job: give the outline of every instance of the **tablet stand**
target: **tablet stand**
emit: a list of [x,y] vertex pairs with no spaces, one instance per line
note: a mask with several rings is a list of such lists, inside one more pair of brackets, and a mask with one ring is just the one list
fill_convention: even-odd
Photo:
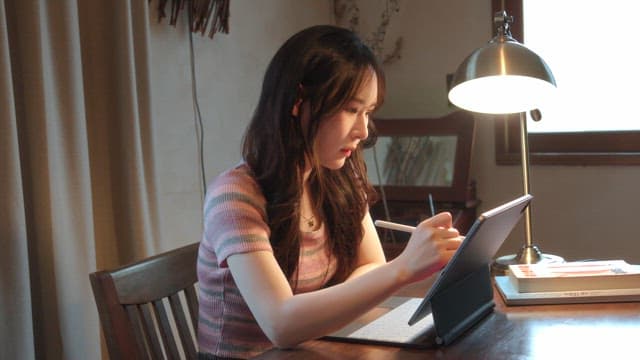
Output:
[[436,344],[441,345],[447,345],[472,326],[494,310],[493,290],[489,265],[487,264],[444,290],[432,296],[430,303],[432,311],[436,336]]

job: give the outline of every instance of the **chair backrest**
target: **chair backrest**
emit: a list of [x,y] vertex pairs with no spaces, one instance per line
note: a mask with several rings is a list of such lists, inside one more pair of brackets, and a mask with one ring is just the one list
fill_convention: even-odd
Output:
[[[114,270],[98,271],[89,275],[102,327],[111,359],[177,359],[182,358],[193,359],[197,358],[196,332],[198,313],[198,303],[195,285],[197,281],[196,264],[199,243],[195,243],[160,254]],[[178,333],[179,342],[175,340]]]

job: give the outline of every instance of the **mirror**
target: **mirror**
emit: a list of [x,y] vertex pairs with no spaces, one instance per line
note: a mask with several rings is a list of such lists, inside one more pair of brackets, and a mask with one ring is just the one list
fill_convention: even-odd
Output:
[[472,146],[475,128],[475,123],[472,115],[464,111],[456,111],[439,118],[422,118],[374,119],[373,122],[378,138],[375,148],[365,150],[365,159],[369,178],[374,185],[383,186],[389,200],[404,201],[413,201],[426,198],[430,194],[438,201],[465,202],[468,198],[469,172]]
[[448,187],[452,186],[454,177],[456,149],[458,137],[454,135],[444,135],[440,136],[379,136],[375,148],[365,150],[365,159],[368,165],[368,176],[372,181],[374,185],[415,186],[431,186]]

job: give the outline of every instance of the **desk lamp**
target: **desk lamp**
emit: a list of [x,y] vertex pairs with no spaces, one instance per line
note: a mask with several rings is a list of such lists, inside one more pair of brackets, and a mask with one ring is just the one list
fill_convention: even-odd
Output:
[[[537,107],[556,92],[556,85],[552,72],[542,58],[518,42],[511,36],[510,25],[513,21],[513,17],[507,15],[506,10],[494,14],[494,23],[497,29],[497,35],[484,46],[471,53],[458,68],[452,80],[449,101],[459,107],[474,112],[492,114],[503,114],[520,113],[521,151],[524,194],[530,193],[529,170],[529,152],[526,119],[526,111],[532,111],[538,114]],[[543,254],[532,241],[531,210],[528,206],[525,213],[525,244],[517,254],[504,256],[497,259],[493,265],[494,271],[505,272],[510,264],[553,262],[560,262],[564,260],[556,255]]]

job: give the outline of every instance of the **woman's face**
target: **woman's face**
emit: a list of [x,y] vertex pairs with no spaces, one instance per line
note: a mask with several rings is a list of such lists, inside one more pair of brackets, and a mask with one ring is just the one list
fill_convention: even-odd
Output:
[[376,107],[378,96],[378,86],[376,73],[371,70],[370,75],[352,99],[346,102],[345,106],[334,115],[322,120],[319,125],[314,144],[314,150],[318,157],[321,165],[332,170],[340,169],[344,165],[346,160],[356,148],[360,141],[369,137],[367,128],[370,114]]

